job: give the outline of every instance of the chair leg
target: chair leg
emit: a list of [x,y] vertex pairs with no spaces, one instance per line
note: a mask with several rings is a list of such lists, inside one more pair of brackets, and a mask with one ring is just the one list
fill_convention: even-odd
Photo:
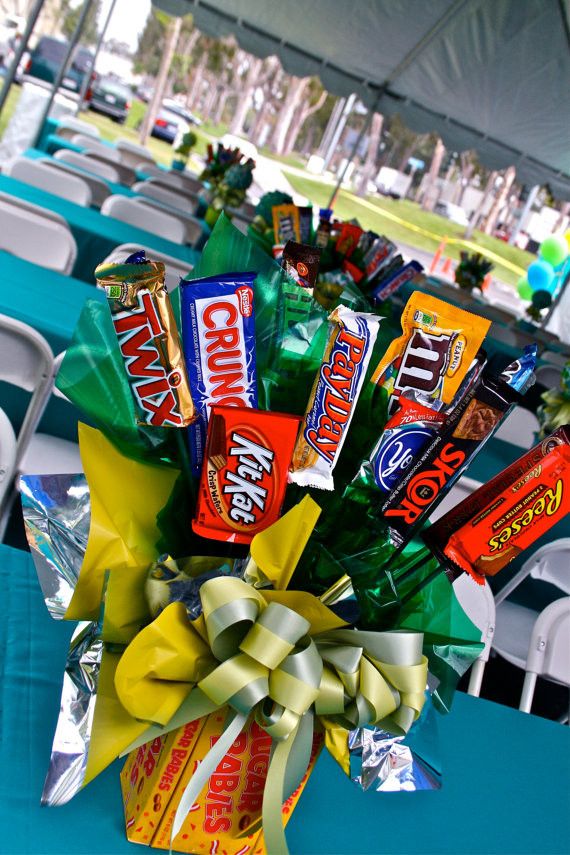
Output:
[[532,672],[526,672],[519,706],[519,710],[530,714],[537,678],[537,674]]
[[481,659],[477,659],[473,664],[471,670],[467,693],[478,698],[481,690],[482,681],[486,663]]

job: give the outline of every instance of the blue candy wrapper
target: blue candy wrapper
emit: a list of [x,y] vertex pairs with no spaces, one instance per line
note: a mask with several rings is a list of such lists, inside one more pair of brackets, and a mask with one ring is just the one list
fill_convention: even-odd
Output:
[[538,355],[538,345],[534,343],[525,346],[522,356],[506,367],[500,376],[506,383],[518,392],[523,394],[534,384],[535,378],[534,374],[536,367]]
[[381,280],[375,287],[370,296],[375,302],[384,301],[406,283],[411,281],[419,274],[423,272],[424,268],[418,261],[412,260],[389,276]]
[[255,323],[253,285],[256,273],[230,273],[219,276],[181,282],[181,308],[183,345],[189,382],[198,417],[188,430],[193,474],[199,477],[203,461],[209,412],[212,405],[257,407],[257,392],[255,342]]

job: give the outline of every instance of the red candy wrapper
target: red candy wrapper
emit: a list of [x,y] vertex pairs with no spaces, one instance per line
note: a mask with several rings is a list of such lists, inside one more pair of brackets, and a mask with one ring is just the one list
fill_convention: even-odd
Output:
[[193,529],[198,535],[218,540],[248,544],[256,533],[266,528],[278,519],[287,486],[287,475],[301,419],[295,416],[238,407],[224,407],[213,405],[210,413],[205,459],[201,477],[196,516],[192,523]]

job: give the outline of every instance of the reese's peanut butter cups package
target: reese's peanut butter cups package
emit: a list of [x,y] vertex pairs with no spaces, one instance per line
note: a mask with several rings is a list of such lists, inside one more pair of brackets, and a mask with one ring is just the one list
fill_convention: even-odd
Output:
[[452,402],[490,326],[490,321],[451,305],[430,295],[414,291],[402,312],[402,335],[392,342],[373,375],[372,381],[383,386],[389,394],[389,415],[397,410],[399,397],[405,392],[409,398],[419,394],[426,400],[441,401],[446,405]]
[[128,257],[124,264],[100,264],[94,272],[100,286],[105,289],[120,350],[137,411],[137,422],[164,427],[185,427],[195,420],[196,413],[189,387],[179,335],[176,325],[169,296],[164,283],[165,275],[164,264],[146,259],[143,251]]
[[226,406],[257,407],[257,388],[254,299],[253,286],[255,273],[231,273],[197,280],[182,280],[181,285],[181,309],[184,352],[190,385],[198,417],[189,430],[189,438],[193,473],[199,477],[203,463],[208,419],[211,407],[215,404]]
[[266,528],[278,519],[287,487],[287,474],[301,419],[295,416],[246,408],[213,405],[210,413],[205,457],[200,483],[196,517],[192,524],[194,531],[204,537],[238,543],[249,543],[256,533]]
[[485,577],[497,573],[570,512],[570,424],[560,428],[472,494],[441,518],[424,533],[424,538],[435,553],[451,570],[450,576],[455,577],[463,570],[483,585]]
[[294,452],[290,475],[290,481],[301,486],[310,486],[331,491],[334,487],[332,472],[340,454],[362,387],[381,319],[373,314],[352,311],[340,305],[329,317],[331,326],[327,346],[311,392],[300,435]]

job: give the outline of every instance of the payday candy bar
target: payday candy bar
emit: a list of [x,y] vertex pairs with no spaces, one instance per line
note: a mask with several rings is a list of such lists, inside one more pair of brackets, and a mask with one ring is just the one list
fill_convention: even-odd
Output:
[[254,302],[253,291],[254,273],[235,273],[195,280],[182,280],[181,285],[181,307],[184,350],[190,385],[199,417],[189,430],[193,474],[199,475],[202,467],[209,411],[213,404],[241,407],[255,407],[257,403]]
[[249,543],[256,533],[266,528],[278,519],[287,486],[287,474],[301,419],[295,416],[239,407],[225,407],[213,405],[210,413],[205,459],[200,483],[196,517],[192,523],[193,530],[203,537],[237,543]]
[[560,520],[570,513],[570,424],[560,428],[456,506],[425,532],[424,539],[442,561],[452,568],[448,574],[456,578],[462,570],[468,573],[478,582],[483,584],[486,576],[496,574]]
[[119,346],[136,406],[138,423],[166,427],[183,427],[195,421],[196,413],[189,388],[182,350],[169,296],[164,283],[165,275],[164,264],[145,259],[144,252],[129,256],[123,264],[100,264],[94,272],[99,284],[105,289]]
[[418,458],[402,475],[397,485],[388,496],[380,509],[380,513],[389,526],[392,542],[399,547],[408,542],[422,521],[426,519],[479,451],[484,443],[498,427],[500,422],[510,408],[521,396],[500,378],[492,378],[485,373],[450,412],[444,425],[428,444]]
[[286,244],[283,250],[283,254],[281,264],[284,269],[295,281],[300,286],[305,288],[312,289],[316,283],[319,268],[320,258],[320,249],[289,240]]
[[406,394],[409,398],[419,394],[423,398],[450,404],[454,398],[490,326],[490,321],[465,311],[429,295],[413,292],[402,313],[402,336],[392,342],[373,375],[372,381],[383,386],[390,396],[388,408],[389,415],[397,409],[399,395]]
[[296,484],[330,490],[334,488],[332,473],[345,440],[358,398],[364,382],[366,372],[379,327],[380,317],[371,314],[352,311],[340,305],[329,317],[332,326],[320,369],[312,389],[302,427],[293,457],[290,481]]

